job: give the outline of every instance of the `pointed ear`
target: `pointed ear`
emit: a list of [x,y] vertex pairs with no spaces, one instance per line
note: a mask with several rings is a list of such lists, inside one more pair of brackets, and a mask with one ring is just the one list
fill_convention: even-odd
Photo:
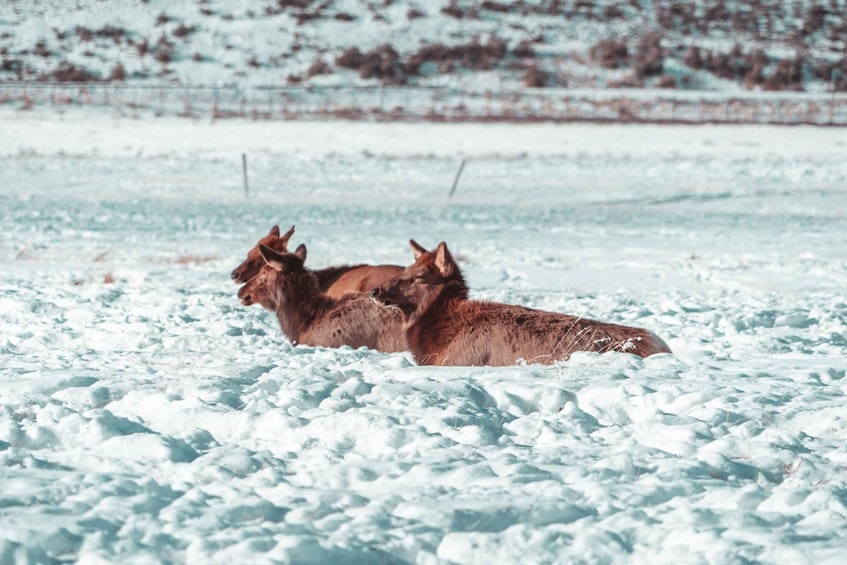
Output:
[[269,233],[269,235],[278,237],[280,234],[280,230],[278,225],[274,225],[271,229]]
[[305,261],[307,254],[307,250],[305,245],[304,244],[300,244],[296,249],[293,254],[301,259],[301,261]]
[[457,266],[450,253],[445,242],[440,242],[435,252],[434,264],[442,276],[446,278],[453,274],[456,270]]
[[293,224],[290,229],[284,234],[280,237],[281,243],[283,247],[283,248],[287,248],[288,242],[293,234],[295,229],[295,227]]
[[283,271],[286,261],[286,257],[261,243],[259,247],[260,252],[267,265],[268,265],[278,271]]
[[427,253],[427,250],[421,246],[414,240],[410,238],[409,244],[414,254],[416,261],[422,254]]

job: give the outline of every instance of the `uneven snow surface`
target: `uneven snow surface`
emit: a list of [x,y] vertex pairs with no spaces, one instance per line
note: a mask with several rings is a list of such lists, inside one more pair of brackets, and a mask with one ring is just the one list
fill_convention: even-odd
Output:
[[[491,563],[845,563],[847,523],[847,132],[829,129],[538,126],[402,125],[162,121],[121,122],[93,113],[64,116],[3,111],[0,125],[0,563],[94,562]],[[228,274],[272,224],[298,226],[293,242],[308,244],[310,266],[359,262],[410,264],[409,237],[429,246],[447,240],[478,297],[646,327],[668,341],[674,355],[579,354],[552,367],[462,368],[416,367],[408,354],[290,346],[270,312],[240,306]],[[241,148],[248,152],[250,199],[242,195]],[[454,199],[446,199],[461,158],[469,158]],[[558,147],[535,143],[518,149],[503,141],[540,138]],[[265,126],[276,134],[262,149],[256,141]]]

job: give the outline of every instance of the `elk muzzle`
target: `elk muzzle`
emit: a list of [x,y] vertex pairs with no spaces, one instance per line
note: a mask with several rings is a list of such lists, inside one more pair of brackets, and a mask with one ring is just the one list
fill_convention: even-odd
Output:
[[238,293],[238,297],[244,306],[249,306],[253,304],[253,298],[251,294],[250,290],[246,285],[240,289],[239,289]]

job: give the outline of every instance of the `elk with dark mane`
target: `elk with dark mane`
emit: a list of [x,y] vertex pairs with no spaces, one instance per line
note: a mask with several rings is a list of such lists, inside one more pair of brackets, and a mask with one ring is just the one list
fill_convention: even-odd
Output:
[[417,260],[399,275],[371,291],[371,297],[377,304],[404,313],[407,344],[419,365],[434,365],[501,366],[514,364],[520,360],[530,363],[548,364],[567,359],[576,351],[606,352],[619,351],[646,357],[658,353],[669,353],[670,349],[660,338],[645,329],[607,323],[572,315],[536,310],[520,306],[468,299],[468,288],[460,270],[443,241],[434,252],[428,252],[412,240],[410,244]]
[[[319,287],[330,296],[338,298],[349,292],[364,293],[402,272],[403,267],[396,265],[374,265],[358,264],[352,265],[332,266],[313,271],[318,280]],[[258,246],[263,245],[280,253],[287,253],[287,245],[294,232],[294,225],[284,234],[280,235],[280,228],[275,224],[268,234],[259,240],[255,246],[248,252],[246,260],[232,271],[232,279],[239,284],[246,283],[256,275],[265,263]]]
[[237,293],[243,305],[259,304],[263,307],[276,313],[281,329],[292,343],[328,347],[350,346],[356,348],[364,346],[384,352],[397,352],[407,350],[403,327],[403,318],[401,312],[384,309],[373,303],[367,295],[351,293],[335,298],[321,291],[316,275],[305,269],[306,247],[302,244],[292,253],[280,253],[260,243],[259,252],[266,263]]

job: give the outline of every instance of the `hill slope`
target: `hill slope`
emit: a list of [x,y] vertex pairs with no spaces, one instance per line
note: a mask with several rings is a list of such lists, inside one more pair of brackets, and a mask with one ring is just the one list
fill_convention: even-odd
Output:
[[0,6],[0,81],[127,81],[133,83],[169,82],[184,85],[283,84],[332,85],[404,84],[492,90],[524,86],[582,88],[627,87],[658,87],[726,91],[746,90],[847,91],[847,1],[789,1],[762,0],[746,3],[720,0],[672,1],[628,0],[452,1],[378,0],[288,0],[245,2],[202,0],[192,3],[79,0],[73,3],[53,0]]

